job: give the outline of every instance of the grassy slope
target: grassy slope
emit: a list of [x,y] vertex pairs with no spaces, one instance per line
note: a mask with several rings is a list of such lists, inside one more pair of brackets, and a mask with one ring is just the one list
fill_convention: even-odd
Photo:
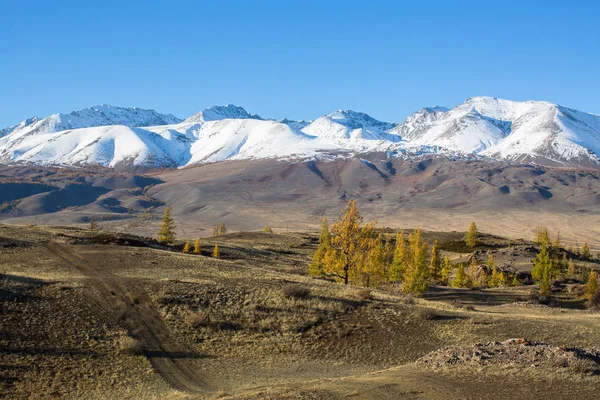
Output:
[[[545,393],[561,397],[578,389],[577,398],[590,397],[598,378],[564,376],[554,371],[488,370],[441,371],[428,371],[405,365],[442,346],[504,340],[515,336],[566,346],[592,346],[600,343],[600,316],[591,312],[494,304],[511,302],[527,294],[521,288],[480,292],[440,289],[413,304],[401,296],[375,290],[369,300],[357,289],[305,277],[306,261],[314,248],[314,238],[305,234],[235,234],[203,240],[203,256],[181,254],[157,248],[127,246],[122,239],[119,245],[102,244],[106,236],[68,228],[31,228],[0,226],[0,272],[10,279],[2,279],[0,333],[0,391],[13,397],[26,395],[99,398],[131,397],[142,398],[182,396],[155,374],[147,357],[130,353],[125,341],[128,325],[80,270],[49,252],[43,244],[51,240],[71,249],[74,253],[103,267],[103,272],[150,296],[151,302],[167,326],[176,345],[187,350],[189,360],[213,391],[208,396],[238,396],[252,398],[295,398],[303,394],[308,398],[340,398],[349,395],[360,398],[422,398],[501,397],[513,389],[523,391],[525,398],[536,398]],[[311,293],[306,299],[286,296],[284,288],[292,286],[310,287]],[[217,241],[224,257],[218,260],[206,256]],[[451,305],[456,298],[473,306],[474,310],[457,309]],[[524,372],[528,378],[524,382],[516,378]],[[5,247],[16,243],[21,247]]]

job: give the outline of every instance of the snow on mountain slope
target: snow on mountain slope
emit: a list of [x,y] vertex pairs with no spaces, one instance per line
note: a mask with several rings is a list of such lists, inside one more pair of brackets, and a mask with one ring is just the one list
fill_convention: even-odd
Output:
[[176,123],[182,121],[170,114],[161,114],[153,110],[140,109],[135,107],[131,108],[125,108],[106,105],[100,105],[66,114],[58,113],[42,119],[35,117],[26,120],[10,128],[0,131],[0,137],[13,136],[11,141],[31,135],[64,131],[65,130],[92,127],[114,125],[123,125],[131,127],[139,127],[151,125],[160,125]]
[[584,113],[548,103],[539,103],[531,106],[537,109],[529,111],[514,121],[511,135],[501,142],[486,150],[484,154],[491,157],[516,161],[546,159],[561,164],[586,165],[599,163],[600,150],[600,117]]
[[0,138],[10,134],[16,131],[21,130],[38,122],[38,118],[36,117],[32,117],[10,127],[2,129],[0,129]]
[[552,164],[573,165],[598,164],[600,129],[598,116],[564,108],[551,103],[539,101],[516,102],[488,97],[473,97],[451,110],[437,109],[424,109],[412,115],[394,129],[406,141],[408,147],[419,146],[437,146],[463,153],[472,153],[498,159],[540,162],[546,161]]
[[308,121],[302,120],[298,121],[285,118],[279,122],[287,125],[294,130],[300,131],[309,125],[313,121]]
[[335,141],[353,139],[378,140],[385,140],[393,142],[397,142],[401,139],[396,135],[387,133],[394,127],[394,124],[379,121],[366,114],[348,110],[339,110],[330,114],[320,117],[301,130],[308,135]]
[[244,108],[234,105],[228,104],[224,106],[213,106],[202,111],[190,117],[183,122],[188,123],[198,123],[226,119],[256,119],[261,120],[262,118],[255,114],[249,114]]
[[132,128],[120,125],[106,126],[62,131],[57,133],[46,133],[28,137],[9,151],[4,150],[0,151],[0,160],[7,160],[50,165],[100,165],[108,167],[127,166],[136,166],[140,165],[157,167],[162,166],[177,166],[169,151],[173,149],[173,144],[156,134],[140,128]]
[[484,98],[472,98],[455,108],[450,110],[438,107],[429,109],[423,109],[412,115],[403,123],[396,127],[395,131],[413,146],[430,146],[434,145],[465,153],[477,153],[499,142],[509,134],[510,123],[497,117],[504,115],[502,107],[490,107]]
[[128,109],[106,106],[94,107],[69,114],[56,114],[42,120],[34,118],[0,131],[0,162],[30,162],[46,164],[94,164],[108,166],[143,166],[180,167],[194,164],[234,159],[279,158],[291,159],[374,152],[386,152],[405,157],[434,153],[462,157],[472,154],[493,159],[570,166],[600,166],[600,116],[594,115],[539,101],[517,102],[487,97],[472,97],[451,110],[439,106],[420,109],[400,124],[381,122],[363,113],[339,110],[310,122],[284,119],[280,122],[265,119],[233,105],[211,107],[183,121],[151,110]]
[[191,147],[191,158],[188,164],[211,162],[233,159],[275,158],[312,155],[321,150],[334,150],[335,146],[321,142],[315,138],[298,131],[291,129],[288,125],[273,121],[246,119],[227,119],[229,120],[213,121],[207,122],[201,126],[197,140]]

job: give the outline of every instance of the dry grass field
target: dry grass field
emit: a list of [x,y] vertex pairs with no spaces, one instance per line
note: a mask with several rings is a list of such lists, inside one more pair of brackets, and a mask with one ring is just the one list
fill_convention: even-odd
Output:
[[[236,233],[202,239],[202,255],[180,253],[182,242],[170,248],[141,237],[63,227],[0,225],[0,397],[13,398],[159,399],[184,398],[298,399],[385,398],[393,399],[536,398],[596,399],[600,388],[600,313],[584,309],[582,299],[565,288],[556,290],[557,305],[549,307],[530,301],[531,286],[476,290],[433,287],[420,299],[405,296],[393,287],[368,290],[307,277],[307,264],[318,240],[313,233]],[[481,244],[501,252],[509,243],[513,244],[510,260],[526,269],[529,255],[518,250],[520,242],[485,235]],[[456,245],[463,234],[448,232],[425,232],[427,242],[437,237],[450,248],[443,252],[457,261],[466,256]],[[221,248],[221,259],[209,257],[215,243]],[[527,338],[526,344],[505,342],[513,338]]]

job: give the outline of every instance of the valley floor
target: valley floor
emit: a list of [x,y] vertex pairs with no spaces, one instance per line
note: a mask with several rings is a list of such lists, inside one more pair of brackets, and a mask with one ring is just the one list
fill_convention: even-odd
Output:
[[[564,301],[573,306],[553,308],[527,303],[529,287],[471,290],[436,287],[417,300],[392,290],[365,290],[306,277],[307,261],[317,245],[315,236],[307,233],[236,233],[202,240],[202,255],[185,254],[136,236],[88,231],[72,228],[0,226],[0,398],[157,398],[324,399],[353,398],[412,399],[519,398],[596,399],[600,385],[600,313],[579,309],[576,302]],[[530,344],[495,344],[502,349],[520,349],[525,346],[540,357],[497,362],[498,355],[488,358],[471,351],[473,344],[503,342],[512,338],[526,338]],[[446,360],[445,350],[462,356],[437,366],[422,362],[429,357]],[[223,256],[218,260],[209,256],[213,246],[218,243]]]

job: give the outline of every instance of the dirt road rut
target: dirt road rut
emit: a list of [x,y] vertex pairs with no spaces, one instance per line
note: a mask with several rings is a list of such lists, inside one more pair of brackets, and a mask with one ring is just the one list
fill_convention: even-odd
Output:
[[88,259],[76,253],[69,247],[58,243],[48,243],[44,246],[54,255],[64,260],[87,277],[90,283],[100,294],[101,307],[111,313],[123,323],[130,335],[140,343],[143,353],[148,359],[155,370],[159,374],[175,389],[189,393],[208,393],[210,389],[196,371],[198,367],[194,360],[202,356],[181,348],[172,339],[169,331],[156,308],[147,294],[131,279],[119,277],[108,272],[102,267],[101,262]]

